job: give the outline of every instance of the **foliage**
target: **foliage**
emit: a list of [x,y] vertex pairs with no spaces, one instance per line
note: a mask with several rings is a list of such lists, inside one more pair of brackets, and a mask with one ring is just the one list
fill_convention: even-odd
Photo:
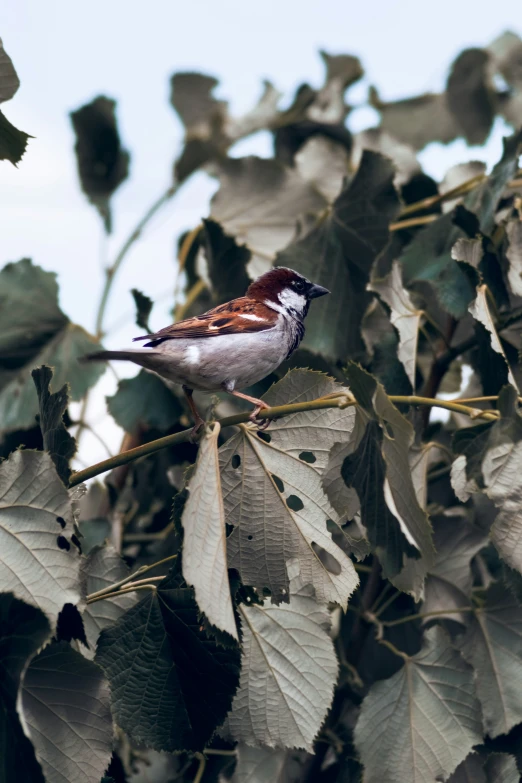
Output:
[[[364,75],[357,57],[321,53],[327,70],[322,87],[301,86],[286,110],[275,87],[267,81],[259,101],[242,117],[231,117],[226,101],[214,97],[217,79],[197,72],[173,74],[171,100],[186,134],[167,189],[145,214],[108,269],[92,337],[60,310],[56,277],[25,258],[0,270],[0,513],[0,736],[0,782],[60,783],[141,780],[255,783],[439,783],[516,783],[522,770],[522,420],[520,412],[522,289],[522,177],[518,168],[522,142],[521,39],[508,32],[484,49],[466,49],[451,66],[445,92],[385,104],[372,87],[369,99],[380,115],[380,126],[352,135],[344,91]],[[297,269],[333,293],[312,304],[303,346],[254,392],[270,405],[268,430],[258,431],[243,408],[214,400],[197,444],[192,442],[183,397],[147,371],[121,382],[106,407],[125,434],[121,454],[76,471],[89,395],[104,368],[75,360],[100,344],[113,279],[149,220],[201,169],[220,181],[207,217],[179,238],[177,262],[183,287],[172,302],[177,318],[242,294],[251,279],[275,263]],[[114,100],[102,96],[72,112],[80,185],[102,218],[102,231],[111,231],[111,196],[128,175],[130,156],[120,141]],[[456,166],[438,183],[423,173],[415,153],[433,141],[486,142],[497,114],[513,126],[500,160],[488,176],[477,162]],[[274,135],[273,158],[232,158],[227,153],[235,142],[261,129]],[[0,43],[0,101],[13,97],[19,80]],[[0,157],[18,163],[26,141],[16,128],[7,154],[4,118],[0,113]],[[136,324],[147,330],[153,302],[135,288]],[[71,420],[70,401],[84,401],[80,423]],[[432,408],[445,409],[445,421],[429,422]],[[106,485],[83,482],[110,471]]]

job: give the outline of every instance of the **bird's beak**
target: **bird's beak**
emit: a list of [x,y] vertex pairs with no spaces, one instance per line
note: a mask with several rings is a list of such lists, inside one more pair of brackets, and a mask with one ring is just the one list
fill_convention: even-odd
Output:
[[328,289],[319,285],[314,284],[309,290],[308,293],[309,298],[316,298],[331,293]]

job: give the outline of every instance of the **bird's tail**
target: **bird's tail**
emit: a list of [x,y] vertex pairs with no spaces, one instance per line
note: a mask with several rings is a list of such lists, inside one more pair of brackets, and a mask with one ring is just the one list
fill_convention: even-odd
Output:
[[79,357],[78,362],[85,363],[93,361],[102,361],[121,360],[132,361],[136,363],[140,363],[140,356],[150,355],[151,352],[147,350],[123,350],[119,351],[100,351]]

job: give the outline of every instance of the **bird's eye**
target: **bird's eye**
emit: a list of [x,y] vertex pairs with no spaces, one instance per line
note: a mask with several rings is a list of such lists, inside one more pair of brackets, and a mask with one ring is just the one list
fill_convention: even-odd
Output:
[[301,292],[304,290],[305,286],[303,281],[296,281],[294,284],[294,288],[299,292]]

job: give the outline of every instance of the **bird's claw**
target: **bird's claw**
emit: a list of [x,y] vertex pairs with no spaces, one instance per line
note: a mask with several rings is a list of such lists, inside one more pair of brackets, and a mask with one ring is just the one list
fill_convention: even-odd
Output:
[[259,431],[263,431],[266,430],[273,420],[269,418],[263,417],[259,417],[260,410],[267,409],[271,406],[265,405],[261,406],[257,406],[252,412],[249,417],[249,420],[257,426]]
[[204,419],[200,419],[196,421],[190,433],[189,438],[189,442],[194,443],[198,443],[201,433],[201,432],[205,425]]

